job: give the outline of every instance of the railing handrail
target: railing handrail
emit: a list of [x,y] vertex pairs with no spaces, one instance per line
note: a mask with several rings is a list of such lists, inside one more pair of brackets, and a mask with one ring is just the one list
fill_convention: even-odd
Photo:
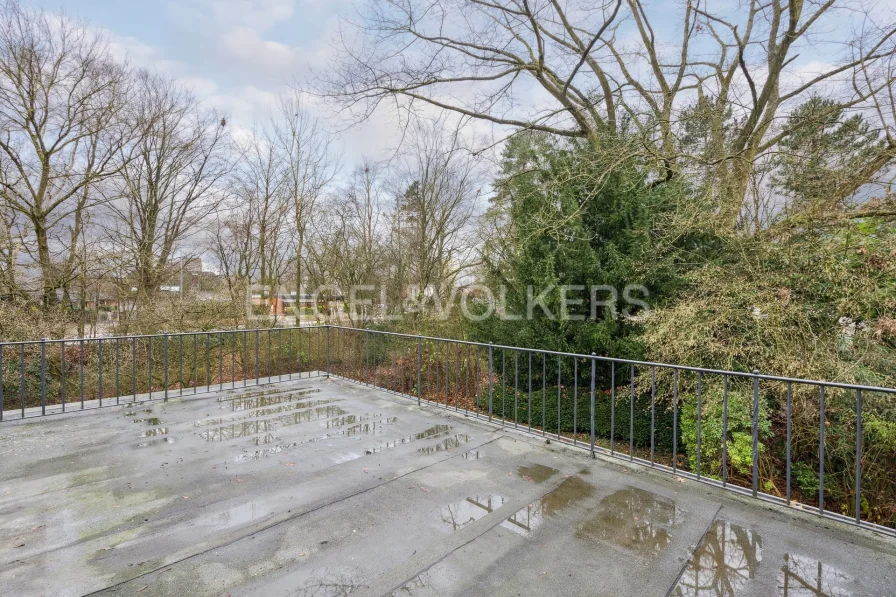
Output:
[[844,382],[823,381],[806,378],[796,378],[764,374],[760,373],[707,368],[675,364],[636,360],[598,355],[565,352],[534,348],[486,343],[474,341],[428,336],[327,324],[323,324],[327,327],[402,337],[407,338],[446,342],[506,350],[524,351],[555,356],[588,359],[599,361],[678,370],[709,374],[771,381],[796,383],[844,389],[896,394],[896,388],[855,384]]

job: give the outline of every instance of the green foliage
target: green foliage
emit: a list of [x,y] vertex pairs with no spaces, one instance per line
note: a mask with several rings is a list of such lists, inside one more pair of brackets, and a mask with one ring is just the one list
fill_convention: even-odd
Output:
[[[752,393],[747,389],[729,388],[727,399],[727,451],[729,462],[729,472],[748,474],[752,468],[752,432],[753,402]],[[713,386],[704,388],[700,421],[700,435],[701,473],[721,479],[722,446],[725,398],[723,388]],[[682,439],[686,449],[692,470],[696,470],[698,453],[697,444],[698,406],[697,398],[695,394],[684,394],[681,416]],[[760,395],[758,425],[760,441],[759,446],[760,456],[766,452],[765,442],[771,435],[768,401]]]
[[[514,321],[494,316],[472,325],[471,336],[480,340],[582,353],[595,353],[636,358],[643,355],[637,324],[622,315],[635,313],[624,296],[627,285],[641,285],[647,289],[647,297],[635,289],[630,296],[656,304],[665,301],[681,287],[672,261],[664,258],[654,226],[657,216],[669,208],[678,187],[674,184],[651,186],[646,171],[634,159],[612,164],[604,151],[598,155],[589,144],[556,144],[537,134],[515,136],[505,152],[502,178],[498,182],[491,212],[501,231],[491,238],[485,252],[487,278],[493,288],[505,287],[505,311]],[[566,294],[569,300],[568,320],[564,320],[560,286],[579,287]],[[530,299],[542,295],[544,308]],[[593,292],[588,289],[599,284],[607,288]]]

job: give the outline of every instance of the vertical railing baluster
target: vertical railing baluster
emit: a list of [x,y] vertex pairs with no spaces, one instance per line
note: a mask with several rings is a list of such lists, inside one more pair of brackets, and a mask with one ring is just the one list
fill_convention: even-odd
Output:
[[758,488],[758,471],[759,449],[758,441],[759,419],[759,374],[758,370],[753,370],[753,402],[752,425],[752,496],[757,498]]
[[137,398],[137,394],[136,387],[137,389],[136,355],[137,351],[136,348],[137,344],[136,341],[136,337],[132,337],[131,347],[132,365],[131,373],[132,381],[132,387],[133,401],[136,402]]
[[179,369],[178,375],[179,385],[179,396],[182,396],[184,387],[183,352],[184,343],[183,340],[184,336],[182,332],[178,336],[178,347]]
[[148,399],[151,400],[152,398],[153,385],[152,380],[152,344],[153,336],[146,336],[147,343],[148,363],[147,371],[148,385]]
[[596,353],[592,352],[591,366],[590,419],[590,435],[591,453],[592,457],[595,457],[595,397],[596,387]]
[[224,356],[223,352],[224,348],[224,339],[223,341],[224,334],[221,330],[217,334],[218,339],[219,361],[219,391],[223,391],[223,383],[224,379],[223,374],[223,368]]
[[542,353],[543,360],[542,381],[542,433],[543,437],[546,436],[546,353]]
[[789,506],[791,502],[791,446],[792,400],[792,382],[788,382],[787,388],[786,405],[786,501]]
[[455,395],[455,410],[459,412],[459,406],[458,399],[460,395],[459,377],[460,367],[459,362],[459,358],[460,344],[455,343],[455,390],[454,388]]
[[99,364],[98,369],[98,392],[99,406],[102,407],[103,389],[103,365],[102,342],[102,338],[98,338],[98,360]]
[[514,389],[514,429],[518,428],[518,395],[519,361],[519,351],[514,351],[514,374],[515,378]]
[[502,426],[506,424],[506,412],[505,408],[506,402],[506,349],[502,348],[501,350],[502,358],[501,383],[501,391],[502,411],[501,409]]
[[0,342],[0,421],[3,421],[4,413],[3,377],[4,367],[3,351],[4,345]]
[[634,390],[635,384],[635,373],[634,366],[633,363],[630,367],[630,427],[629,432],[630,440],[629,451],[630,461],[633,461],[634,453],[634,406],[635,394]]
[[573,399],[573,444],[577,446],[577,433],[578,429],[577,424],[578,389],[578,358],[573,357],[574,368],[573,369],[574,384]]
[[703,379],[703,372],[698,372],[697,397],[697,435],[696,439],[697,445],[697,477],[699,481],[701,478],[702,442],[702,401]]
[[559,442],[561,438],[561,404],[562,382],[562,357],[558,356],[557,359],[557,438]]
[[79,365],[79,379],[80,401],[81,410],[83,410],[85,406],[84,373],[85,349],[84,351],[84,340],[82,337],[79,341],[80,354]]
[[491,423],[493,414],[493,372],[494,368],[493,361],[493,343],[489,342],[488,359],[489,363],[488,380],[488,419]]
[[193,386],[194,394],[198,393],[198,336],[197,332],[192,334],[193,342],[193,349],[192,353],[193,371],[192,375],[191,384]]
[[257,327],[255,330],[255,366],[256,382],[256,386],[258,386],[260,382],[259,361],[259,349],[260,335],[260,331]]
[[115,340],[115,385],[116,405],[120,405],[120,388],[119,384],[120,366],[119,367],[120,359],[120,338],[116,337]]
[[[60,392],[62,408],[62,412],[66,413],[66,399],[65,376],[66,365],[65,352],[65,341],[61,340],[60,369]],[[0,347],[0,421],[2,421],[2,347]]]
[[231,389],[235,389],[236,377],[235,360],[235,356],[237,348],[237,331],[230,331],[231,343],[231,371],[230,375],[231,379]]
[[677,432],[678,420],[679,378],[679,372],[677,368],[673,370],[673,446],[672,465],[673,473],[677,473]]
[[656,367],[652,365],[651,370],[651,417],[650,440],[650,462],[651,466],[655,465],[655,425],[656,381]]
[[615,406],[616,398],[615,367],[616,363],[615,361],[611,361],[610,406],[610,449],[611,455],[615,455]]
[[862,390],[858,389],[856,397],[856,442],[855,457],[856,461],[855,484],[855,520],[857,524],[861,524],[861,473],[862,471],[861,458],[863,434],[862,433]]
[[332,327],[328,324],[326,328],[326,377],[329,378],[331,370],[330,353],[330,329]]
[[418,334],[417,339],[417,393],[418,407],[421,403],[422,393],[422,339],[420,334]]
[[722,482],[724,488],[727,484],[727,441],[728,419],[728,375],[723,375],[723,408],[722,443]]
[[532,428],[532,354],[530,351],[528,354],[528,404],[527,408],[528,420],[528,432],[531,432]]
[[41,407],[42,415],[46,415],[46,344],[47,338],[42,338],[40,345],[40,374],[41,396]]
[[824,477],[825,469],[824,465],[825,449],[825,426],[826,422],[825,417],[825,386],[820,386],[819,404],[820,410],[820,418],[819,429],[820,433],[819,442],[819,505],[818,510],[821,515],[824,511]]
[[[25,345],[23,342],[20,346],[20,386],[21,408],[21,418],[25,418],[25,349]],[[83,407],[83,396],[82,398],[82,409]]]
[[249,373],[248,366],[248,329],[244,329],[242,334],[243,340],[243,356],[241,365],[241,369],[243,380],[243,387],[247,387],[248,377],[247,373]]
[[167,332],[163,332],[163,367],[164,365],[163,382],[164,388],[163,401],[167,402],[168,401],[169,359],[169,336]]
[[204,333],[205,345],[205,379],[206,383],[204,392],[210,391],[211,382],[212,378],[211,373],[211,350],[210,333]]

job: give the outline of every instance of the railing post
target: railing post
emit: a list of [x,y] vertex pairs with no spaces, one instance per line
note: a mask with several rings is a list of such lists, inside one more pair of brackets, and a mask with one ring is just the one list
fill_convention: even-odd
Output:
[[422,338],[420,334],[418,334],[417,341],[417,389],[418,407],[421,403],[422,393]]
[[330,324],[326,324],[326,378],[328,379],[330,375],[330,366],[331,368],[330,359]]
[[489,378],[489,389],[488,412],[488,419],[491,423],[493,415],[493,372],[493,342],[489,342],[489,369],[488,374]]
[[857,389],[856,406],[856,461],[855,484],[855,520],[857,524],[861,524],[861,478],[862,474],[861,457],[863,433],[862,432],[862,391]]
[[752,432],[752,493],[753,497],[757,497],[758,487],[758,459],[759,455],[758,438],[759,404],[759,371],[754,369],[753,374],[753,409]]
[[168,402],[168,377],[169,361],[168,357],[169,353],[169,337],[167,332],[163,332],[163,355],[164,371],[163,375],[164,393],[163,401]]
[[596,353],[592,352],[591,367],[591,384],[590,407],[590,432],[591,454],[592,458],[595,458],[595,390],[596,368]]
[[40,365],[41,369],[41,401],[42,415],[46,415],[46,344],[47,338],[41,338],[41,361]]

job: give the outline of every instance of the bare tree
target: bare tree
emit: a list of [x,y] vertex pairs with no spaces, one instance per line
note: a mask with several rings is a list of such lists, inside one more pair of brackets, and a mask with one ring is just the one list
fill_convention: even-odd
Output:
[[[742,213],[754,166],[779,149],[782,116],[816,93],[834,94],[840,107],[866,111],[880,129],[891,131],[894,124],[889,110],[875,110],[874,98],[891,102],[892,70],[878,67],[894,54],[895,21],[872,3],[753,1],[711,11],[704,3],[688,0],[672,9],[666,4],[649,5],[637,0],[611,0],[596,3],[553,0],[370,0],[355,29],[343,34],[341,55],[315,79],[314,90],[360,120],[367,117],[386,100],[392,100],[404,115],[416,114],[433,107],[515,130],[535,130],[572,138],[585,138],[599,149],[610,138],[623,136],[631,140],[625,151],[653,160],[657,185],[689,169],[700,168],[711,172],[720,229],[744,229]],[[700,148],[683,148],[684,129],[695,105],[702,105],[706,136]],[[886,150],[869,167],[871,176],[892,161],[896,145],[888,141]],[[809,61],[823,56],[821,67]]]
[[[0,7],[0,197],[12,208],[28,219],[35,241],[36,260],[41,273],[41,294],[44,305],[56,303],[56,289],[69,284],[76,258],[72,240],[79,238],[84,211],[102,199],[96,186],[119,171],[121,164],[115,159],[127,135],[119,120],[124,106],[128,81],[125,68],[111,61],[106,41],[66,18],[56,19],[42,12],[25,9],[16,0],[6,0]],[[70,248],[60,267],[54,259],[54,232],[61,223],[68,231],[55,243]]]
[[237,195],[249,213],[248,218],[254,241],[246,246],[256,253],[252,259],[257,269],[257,280],[261,286],[263,303],[267,305],[274,292],[281,287],[284,276],[295,258],[295,233],[290,228],[289,218],[292,208],[289,192],[289,169],[284,155],[273,134],[265,131],[256,131],[245,144],[242,154],[243,158],[238,176]]
[[295,271],[297,296],[301,297],[304,272],[303,259],[308,228],[318,207],[318,201],[325,189],[333,180],[339,168],[339,162],[332,150],[330,138],[304,104],[299,93],[294,91],[281,96],[273,126],[283,161],[284,175],[283,188],[291,204],[296,234],[294,267]]
[[[333,293],[341,294],[348,309],[349,320],[354,325],[369,320],[375,313],[373,308],[375,289],[383,283],[387,260],[385,242],[387,221],[386,204],[387,200],[381,167],[366,161],[363,165],[356,168],[346,187],[329,199],[323,208],[320,220],[312,229],[308,243],[310,278],[318,287],[329,287]],[[358,289],[367,286],[366,292]]]
[[396,274],[394,280],[415,288],[418,302],[429,292],[439,299],[445,298],[462,270],[468,266],[475,246],[470,225],[475,212],[479,186],[478,171],[474,160],[461,144],[458,128],[449,128],[442,119],[430,123],[421,121],[415,125],[411,138],[396,163],[396,207],[393,217],[393,251]]
[[220,114],[204,109],[191,93],[174,81],[145,72],[140,72],[132,105],[132,116],[137,131],[136,140],[121,151],[120,159],[125,165],[116,181],[115,201],[110,202],[115,221],[110,228],[110,237],[128,258],[140,299],[149,300],[157,293],[176,251],[187,239],[203,230],[205,220],[218,208],[226,194],[226,178],[232,168],[226,121]]

